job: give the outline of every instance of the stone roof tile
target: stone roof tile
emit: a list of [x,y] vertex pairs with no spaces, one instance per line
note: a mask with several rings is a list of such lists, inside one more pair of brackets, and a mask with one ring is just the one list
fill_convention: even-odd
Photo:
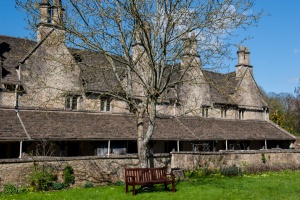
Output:
[[[136,140],[137,136],[136,120],[134,115],[130,114],[118,114],[98,113],[76,112],[48,111],[26,110],[20,110],[19,114],[31,138],[36,140],[44,138],[51,140]],[[295,140],[295,137],[272,123],[267,121],[253,120],[238,120],[210,118],[192,117],[166,118],[161,117],[157,119],[156,127],[152,139],[155,140],[183,140],[187,141],[208,140]],[[0,109],[0,119],[1,123],[0,130],[0,136],[1,140],[25,140],[26,136],[18,119],[16,114],[13,109]]]

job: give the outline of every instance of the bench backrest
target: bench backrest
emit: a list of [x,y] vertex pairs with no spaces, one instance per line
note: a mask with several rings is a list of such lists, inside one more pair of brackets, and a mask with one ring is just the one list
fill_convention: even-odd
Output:
[[166,168],[126,168],[125,171],[125,180],[129,182],[132,182],[131,178],[128,176],[134,176],[135,178],[135,182],[137,182],[144,183],[153,181],[166,180]]

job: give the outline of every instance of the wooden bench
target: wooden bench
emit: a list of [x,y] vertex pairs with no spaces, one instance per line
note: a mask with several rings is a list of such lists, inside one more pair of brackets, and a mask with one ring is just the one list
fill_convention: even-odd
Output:
[[132,187],[132,194],[134,195],[136,194],[135,187],[137,185],[142,185],[140,186],[146,185],[163,184],[165,185],[165,189],[167,189],[167,184],[172,184],[172,192],[175,192],[175,176],[172,174],[167,174],[166,169],[167,168],[125,168],[125,177],[126,189],[126,193],[128,193],[128,186],[131,185]]

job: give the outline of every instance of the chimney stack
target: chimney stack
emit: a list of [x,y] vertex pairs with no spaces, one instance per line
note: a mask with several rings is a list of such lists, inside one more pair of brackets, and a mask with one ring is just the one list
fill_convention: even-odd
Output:
[[198,55],[197,48],[197,41],[196,37],[194,33],[193,32],[189,38],[187,34],[184,36],[183,43],[183,55],[181,61],[182,65],[188,67],[188,66],[191,67],[191,66],[196,67],[200,67],[201,63],[200,56]]
[[59,25],[63,22],[62,21],[63,12],[61,0],[54,0],[53,5],[54,5],[52,9],[52,24]]
[[[40,23],[38,24],[37,33],[37,40],[40,41],[46,37],[50,32],[51,30],[55,29],[60,30],[60,25],[62,24],[63,10],[61,0],[52,0],[50,4],[50,0],[41,0],[41,3],[39,4],[40,16]],[[64,32],[62,36],[60,33],[60,37],[64,38]]]
[[239,46],[238,53],[237,51],[238,57],[238,65],[243,65],[250,66],[250,53],[247,46],[246,48],[245,46],[244,50],[242,46]]
[[245,47],[239,46],[239,48],[237,52],[238,56],[238,64],[236,66],[236,77],[238,78],[242,78],[244,75],[246,71],[246,69],[249,69],[252,74],[252,66],[250,64],[250,53],[248,49],[248,47]]

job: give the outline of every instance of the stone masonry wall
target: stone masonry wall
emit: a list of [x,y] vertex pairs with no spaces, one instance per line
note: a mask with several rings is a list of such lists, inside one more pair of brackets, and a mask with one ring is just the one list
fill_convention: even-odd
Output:
[[[300,150],[282,150],[278,151],[248,151],[240,152],[242,151],[230,152],[224,152],[204,153],[181,152],[172,152],[171,168],[180,168],[188,171],[197,169],[202,167],[207,168],[214,169],[218,169],[234,165],[243,168],[248,166],[252,166],[267,165],[270,167],[283,166],[281,165],[290,166],[300,165]],[[263,163],[263,157],[265,157],[265,163]]]
[[[103,185],[117,182],[118,181],[124,181],[124,168],[131,167],[139,167],[138,163],[139,163],[137,156],[121,155],[120,156],[100,157],[73,157],[68,158],[60,157],[37,158],[15,159],[0,160],[0,191],[2,190],[4,185],[8,183],[12,183],[19,186],[28,184],[28,178],[30,174],[34,169],[35,166],[41,166],[41,165],[53,167],[58,176],[58,181],[63,182],[62,172],[65,166],[69,164],[73,167],[75,176],[75,186],[82,186],[86,181],[91,182],[95,185]],[[170,169],[171,156],[168,154],[156,154],[153,158],[149,159],[149,166],[154,167],[161,167],[165,166]]]
[[[41,165],[53,167],[58,176],[58,181],[63,182],[62,174],[64,167],[68,164],[73,167],[75,175],[75,186],[81,186],[88,181],[94,183],[94,185],[102,185],[124,181],[124,168],[129,167],[138,167],[138,157],[135,155],[115,155],[108,157],[51,157],[39,158],[33,157],[21,159],[14,159],[0,160],[0,192],[3,188],[3,185],[9,183],[13,183],[17,186],[25,185],[28,184],[28,178],[35,166],[41,166]],[[300,150],[283,150],[269,151],[258,151],[212,152],[208,153],[202,152],[198,153],[188,152],[172,152],[172,155],[166,154],[156,154],[151,158],[149,160],[149,167],[161,167],[166,166],[169,172],[173,168],[180,168],[187,171],[194,170],[201,167],[204,167],[212,169],[219,169],[223,167],[235,165],[242,168],[249,166],[266,165],[275,167],[280,165],[291,166],[300,165]],[[264,155],[266,161],[263,163],[262,155]]]

